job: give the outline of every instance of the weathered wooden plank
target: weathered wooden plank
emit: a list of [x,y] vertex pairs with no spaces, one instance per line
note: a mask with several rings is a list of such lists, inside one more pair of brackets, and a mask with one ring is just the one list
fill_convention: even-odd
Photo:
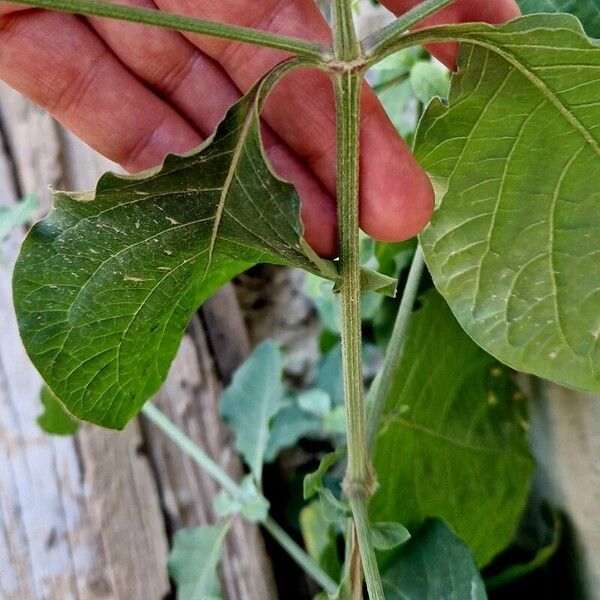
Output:
[[[132,598],[137,599],[160,599],[170,590],[164,566],[168,549],[157,490],[147,459],[136,451],[142,442],[137,422],[120,434],[84,426],[76,438],[59,439],[45,436],[34,421],[40,410],[39,395],[41,381],[27,358],[20,342],[11,302],[10,271],[23,232],[15,232],[3,248],[8,265],[0,273],[0,320],[2,327],[0,343],[0,503],[0,555],[4,558],[0,572],[0,597],[7,600]],[[42,201],[41,213],[48,209],[47,183],[64,183],[60,160],[60,142],[51,119],[6,89],[1,89],[0,100],[23,190],[37,194]],[[7,204],[16,201],[14,184],[6,181],[10,173],[4,156],[0,201]],[[93,170],[89,176],[96,177],[99,169]]]

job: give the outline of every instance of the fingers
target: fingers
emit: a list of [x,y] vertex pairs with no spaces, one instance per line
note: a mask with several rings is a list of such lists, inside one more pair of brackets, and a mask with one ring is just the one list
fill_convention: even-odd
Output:
[[[423,22],[419,27],[464,22],[486,22],[492,24],[498,24],[506,22],[519,16],[520,12],[518,6],[514,0],[497,0],[486,2],[479,0],[459,0]],[[455,69],[458,44],[436,44],[431,46],[430,51],[450,69]],[[403,14],[418,4],[420,0],[381,0],[383,5],[397,15]]]
[[27,11],[0,18],[0,78],[44,108],[81,138],[104,155],[121,164],[129,171],[135,171],[159,164],[168,151],[185,151],[201,143],[200,135],[168,105],[145,87],[128,72],[89,28],[75,17],[43,11]]
[[[383,109],[371,91],[367,90],[363,93],[361,139],[361,225],[368,234],[378,239],[399,240],[415,235],[428,221],[433,207],[433,194],[430,182],[394,129]],[[333,196],[336,188],[335,117],[332,87],[328,76],[322,72],[303,70],[288,75],[273,91],[262,114],[274,130],[306,163]],[[283,2],[276,0],[255,0],[250,10],[246,0],[157,0],[157,4],[164,10],[267,30],[281,34],[319,41],[329,42],[330,31],[313,0],[299,0]],[[286,56],[281,52],[197,36],[188,36],[194,45],[209,54],[220,63],[239,89],[245,91],[258,79]]]
[[0,2],[0,17],[14,12],[28,9],[29,7],[18,4],[14,4],[7,2]]
[[[228,109],[240,96],[239,90],[222,68],[208,56],[201,52],[180,34],[162,29],[104,19],[90,19],[92,26],[119,59],[137,76],[157,91],[206,137],[212,133]],[[271,131],[265,128],[263,138],[267,154],[278,175],[294,184],[302,200],[302,218],[305,228],[305,236],[310,245],[322,256],[335,256],[337,246],[335,201],[301,160]],[[141,6],[155,7],[149,0],[129,0],[129,4]]]

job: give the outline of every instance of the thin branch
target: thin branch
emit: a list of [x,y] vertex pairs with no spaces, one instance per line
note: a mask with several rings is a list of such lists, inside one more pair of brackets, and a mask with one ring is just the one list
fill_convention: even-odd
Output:
[[[211,477],[216,481],[236,499],[245,502],[245,494],[243,489],[214,461],[207,455],[182,431],[163,413],[155,406],[151,402],[147,402],[141,411],[145,417],[155,425]],[[335,594],[338,586],[320,567],[272,518],[268,517],[266,521],[262,524],[305,572],[309,575],[330,594]]]
[[418,291],[420,282],[424,268],[424,259],[420,245],[417,249],[411,265],[389,344],[385,356],[385,360],[381,371],[371,386],[367,401],[368,409],[367,436],[367,448],[371,448],[377,431],[382,413],[395,375],[403,355],[405,337]]
[[11,2],[50,10],[115,19],[150,25],[177,31],[204,35],[281,50],[320,62],[326,62],[331,56],[331,49],[325,45],[272,33],[239,26],[225,24],[149,9],[109,3],[97,0],[11,0]]
[[[384,54],[389,54],[399,36],[406,33],[410,29],[422,22],[426,18],[438,12],[453,3],[456,0],[426,0],[404,14],[388,25],[363,39],[362,44],[365,56],[370,59],[378,59],[382,58]],[[370,62],[377,62],[377,60],[370,60]]]

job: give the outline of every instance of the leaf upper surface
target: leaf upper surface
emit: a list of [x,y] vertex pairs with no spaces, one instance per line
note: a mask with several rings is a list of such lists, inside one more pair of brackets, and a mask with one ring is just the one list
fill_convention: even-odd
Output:
[[464,328],[474,340],[507,365],[589,392],[600,390],[600,132],[600,45],[586,38],[577,19],[566,15],[536,15],[521,18],[500,28],[482,25],[454,27],[458,39],[477,43],[463,45],[459,58],[460,72],[453,78],[448,108],[433,100],[420,125],[416,141],[417,156],[435,181],[442,202],[421,237],[426,259],[436,284]]

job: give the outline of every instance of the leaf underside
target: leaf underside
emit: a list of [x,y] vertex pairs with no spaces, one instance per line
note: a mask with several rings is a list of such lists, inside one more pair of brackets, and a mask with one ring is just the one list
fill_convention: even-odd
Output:
[[401,361],[388,395],[374,447],[373,460],[380,487],[370,505],[371,521],[397,521],[405,524],[412,530],[429,517],[439,517],[447,521],[468,544],[479,564],[485,564],[508,545],[517,530],[530,488],[533,467],[526,436],[526,413],[522,394],[516,390],[506,369],[480,348],[462,331],[440,295],[431,290],[421,297],[422,307],[413,314],[407,333]]
[[286,406],[285,391],[282,381],[283,371],[283,357],[279,348],[274,341],[266,341],[256,348],[251,355],[236,372],[231,383],[222,395],[220,402],[220,412],[235,435],[236,448],[250,469],[256,481],[260,484],[263,464],[271,436],[271,425],[273,418]]
[[[167,157],[162,167],[136,176],[103,175],[94,194],[56,192],[52,213],[33,228],[23,245],[14,273],[14,301],[24,346],[48,385],[69,411],[81,419],[112,428],[122,428],[162,384],[191,315],[217,288],[254,264],[266,262],[296,266],[332,280],[338,279],[335,264],[318,258],[305,242],[299,215],[299,198],[293,186],[277,178],[268,166],[260,141],[258,105],[267,92],[260,83],[229,110],[212,138],[191,154]],[[396,281],[365,269],[363,276],[364,288],[393,294]]]
[[436,100],[429,106],[417,133],[416,154],[431,175],[441,196],[441,204],[422,236],[423,249],[434,280],[460,323],[475,341],[506,364],[581,390],[600,391],[600,101],[597,90],[600,79],[600,45],[586,38],[577,19],[566,15],[526,16],[498,29],[483,25],[454,28],[459,38],[476,44],[462,44],[459,60],[460,71],[453,79],[448,109]]

